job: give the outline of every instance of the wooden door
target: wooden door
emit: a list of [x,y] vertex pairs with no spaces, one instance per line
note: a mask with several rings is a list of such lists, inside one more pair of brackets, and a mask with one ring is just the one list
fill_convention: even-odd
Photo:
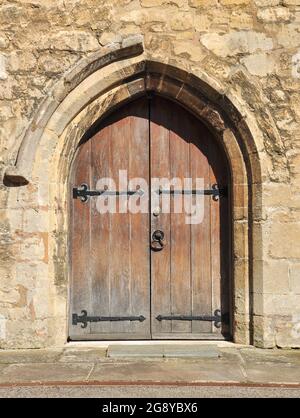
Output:
[[[70,339],[133,339],[150,338],[150,286],[149,213],[120,213],[119,206],[126,204],[127,197],[125,193],[120,197],[113,196],[106,198],[117,203],[115,213],[102,213],[98,205],[106,203],[98,197],[90,196],[86,202],[82,202],[80,198],[72,199],[72,214],[71,263],[72,267],[71,278],[71,316]],[[88,185],[89,190],[102,189],[105,184],[97,185],[100,178],[112,178],[115,182],[116,188],[106,181],[109,191],[127,192],[129,188],[119,183],[119,170],[127,170],[128,178],[141,177],[149,181],[149,129],[148,104],[146,98],[125,107],[105,121],[99,132],[80,147],[73,166],[71,188],[84,184]],[[85,317],[102,317],[103,321],[91,322]]]
[[[116,213],[99,213],[96,196],[89,196],[85,203],[81,201],[80,193],[73,197],[71,205],[71,243],[70,254],[71,268],[70,339],[83,339],[219,339],[228,338],[230,330],[226,315],[230,310],[229,289],[229,265],[230,253],[228,197],[217,198],[213,185],[217,184],[220,190],[228,187],[228,176],[225,158],[214,137],[200,121],[180,106],[168,100],[155,96],[149,101],[143,98],[119,110],[102,124],[97,134],[80,146],[73,165],[71,180],[71,189],[86,183],[89,190],[97,190],[99,179],[105,177],[115,179],[117,192],[134,192],[117,182],[119,170],[127,170],[129,179],[137,177],[145,179],[153,193],[145,213],[119,213],[118,206],[130,196],[118,196]],[[196,178],[203,179],[203,190],[214,193],[201,196],[203,205],[203,220],[199,223],[186,223],[187,212],[174,213],[174,206],[184,197],[184,193],[197,189]],[[155,178],[178,179],[192,178],[192,183],[181,193],[169,193],[170,213],[162,213],[162,193],[158,201],[152,197],[157,192]],[[162,231],[165,239],[160,243],[152,240],[154,231]]]
[[[152,251],[151,256],[151,295],[152,337],[160,339],[200,339],[204,338],[219,339],[229,334],[228,314],[229,310],[229,285],[228,262],[230,257],[229,234],[228,198],[209,195],[200,196],[203,207],[203,220],[199,223],[187,223],[187,213],[175,213],[174,206],[180,200],[184,206],[183,195],[169,193],[171,211],[155,217],[155,208],[151,207],[151,231],[162,230],[165,235],[165,247],[160,251]],[[150,143],[151,177],[156,177],[181,180],[186,195],[193,190],[197,190],[196,178],[203,179],[203,190],[213,191],[213,186],[217,184],[220,190],[227,190],[228,176],[222,150],[217,146],[215,138],[199,120],[176,104],[156,96],[151,103]],[[184,187],[184,178],[190,178],[192,185]],[[216,320],[220,314],[224,315],[222,321]],[[194,195],[190,204],[195,205]],[[174,191],[178,187],[174,181]]]

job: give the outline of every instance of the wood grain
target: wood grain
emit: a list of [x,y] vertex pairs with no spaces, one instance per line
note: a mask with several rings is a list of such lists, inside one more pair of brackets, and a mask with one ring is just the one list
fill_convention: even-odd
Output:
[[[230,290],[230,208],[228,197],[216,201],[210,196],[202,196],[204,215],[202,222],[198,224],[187,223],[187,212],[174,213],[175,202],[180,199],[184,209],[184,195],[170,195],[170,213],[162,213],[154,217],[155,203],[148,199],[149,213],[100,213],[97,209],[97,197],[90,198],[87,203],[72,199],[70,216],[71,256],[71,294],[70,313],[80,314],[84,308],[92,316],[143,316],[147,319],[143,322],[120,321],[91,323],[85,328],[70,325],[70,338],[75,340],[102,339],[222,339],[230,337],[230,326],[224,324],[220,330],[211,322],[193,321],[157,321],[157,315],[182,315],[186,316],[213,315],[216,309],[221,309],[224,314],[231,311]],[[204,187],[209,190],[215,182],[221,187],[229,186],[229,173],[225,156],[213,134],[195,117],[177,104],[161,97],[155,96],[150,100],[142,98],[123,107],[104,120],[94,135],[79,147],[72,169],[70,188],[86,183],[94,190],[100,178],[109,177],[115,179],[117,190],[122,190],[118,182],[119,170],[127,170],[129,180],[138,177],[147,180],[151,190],[150,178],[178,178],[183,182],[185,178],[192,178],[193,182],[188,188],[193,190],[197,187],[196,178],[202,178]],[[165,232],[165,246],[162,251],[151,251],[151,235],[157,228]],[[117,198],[117,210],[121,200],[128,203],[128,197]],[[158,204],[162,209],[162,195]]]

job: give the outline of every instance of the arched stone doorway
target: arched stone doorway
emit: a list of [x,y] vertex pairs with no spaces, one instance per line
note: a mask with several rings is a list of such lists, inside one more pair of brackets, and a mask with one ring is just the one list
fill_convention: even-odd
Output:
[[[28,223],[35,225],[37,215],[44,220],[34,238],[36,243],[42,243],[44,250],[43,255],[35,261],[35,270],[40,272],[37,285],[44,289],[43,298],[47,298],[47,302],[40,306],[41,314],[48,320],[43,322],[43,330],[31,344],[35,346],[61,345],[68,339],[68,294],[70,274],[68,253],[69,243],[68,236],[69,216],[68,211],[70,170],[78,145],[88,129],[100,118],[116,108],[148,92],[155,92],[177,102],[191,112],[207,126],[225,152],[230,167],[232,219],[232,302],[233,310],[232,327],[233,341],[241,343],[253,342],[258,345],[268,345],[267,325],[269,318],[265,317],[261,290],[264,282],[265,266],[263,262],[264,241],[263,236],[262,210],[263,182],[269,179],[268,169],[272,164],[264,146],[263,135],[244,99],[196,68],[191,68],[183,61],[172,64],[165,62],[152,60],[143,49],[142,43],[125,48],[98,53],[83,61],[67,74],[53,87],[26,133],[19,148],[15,165],[6,169],[5,180],[14,185],[30,183],[22,188],[10,187],[7,200],[13,208],[16,201],[26,202],[28,192],[30,188],[30,199],[38,203],[38,208],[28,214]],[[16,230],[23,229],[18,216],[11,216],[9,220],[11,227]],[[280,148],[280,139],[275,129],[272,138]],[[243,77],[243,83],[252,88],[251,82]],[[33,241],[31,232],[28,236],[28,246]],[[33,334],[38,325],[30,324]],[[274,130],[271,122],[270,131]]]
[[70,181],[70,272],[70,320],[69,337],[74,340],[99,339],[228,339],[232,338],[231,257],[230,172],[225,153],[215,137],[202,122],[176,103],[153,94],[125,104],[90,130],[79,145],[73,165]]

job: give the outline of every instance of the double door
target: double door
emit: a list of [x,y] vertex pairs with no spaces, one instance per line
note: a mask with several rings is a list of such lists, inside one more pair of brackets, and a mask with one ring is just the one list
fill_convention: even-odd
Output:
[[230,334],[229,314],[230,310],[230,296],[229,263],[230,259],[228,177],[226,160],[213,135],[197,118],[178,105],[155,95],[151,100],[142,98],[123,107],[104,120],[91,138],[80,145],[74,161],[70,178],[70,318],[69,335],[72,340],[152,339],[219,339],[228,338]]

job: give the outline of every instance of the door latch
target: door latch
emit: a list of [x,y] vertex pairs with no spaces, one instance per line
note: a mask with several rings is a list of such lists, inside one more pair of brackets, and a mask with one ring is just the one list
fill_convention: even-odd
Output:
[[157,230],[153,232],[152,236],[151,249],[154,251],[160,251],[164,248],[165,244],[164,238],[165,236],[164,232],[160,230]]

